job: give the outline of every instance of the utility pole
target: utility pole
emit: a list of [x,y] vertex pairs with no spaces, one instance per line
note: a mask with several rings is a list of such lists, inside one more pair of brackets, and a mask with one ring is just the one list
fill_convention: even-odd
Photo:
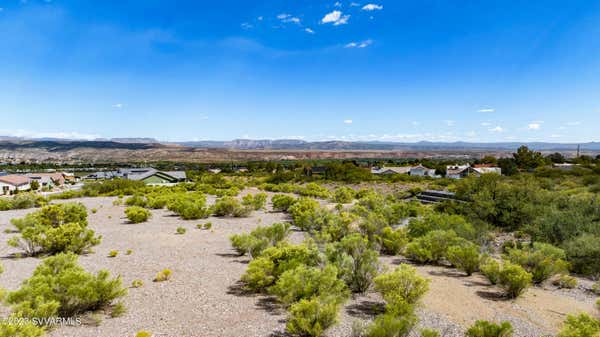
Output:
[[576,158],[579,158],[580,156],[580,144],[578,144],[577,149],[577,153]]

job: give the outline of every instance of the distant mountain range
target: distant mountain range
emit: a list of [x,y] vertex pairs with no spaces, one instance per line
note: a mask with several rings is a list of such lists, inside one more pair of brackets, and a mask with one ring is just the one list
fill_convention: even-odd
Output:
[[578,144],[570,143],[526,142],[505,142],[489,143],[467,142],[435,142],[423,141],[411,143],[403,142],[382,142],[378,141],[366,142],[332,141],[316,141],[312,142],[292,139],[281,139],[275,140],[265,139],[261,140],[245,139],[239,139],[228,141],[208,141],[162,142],[152,138],[119,138],[88,140],[70,140],[50,138],[31,139],[0,136],[0,149],[32,148],[36,147],[72,149],[77,147],[96,148],[107,148],[140,149],[157,148],[163,146],[180,146],[195,149],[267,150],[358,151],[477,151],[515,151],[520,145],[525,145],[532,149],[540,151],[576,151],[579,145],[581,151],[600,151],[600,142],[590,142]]

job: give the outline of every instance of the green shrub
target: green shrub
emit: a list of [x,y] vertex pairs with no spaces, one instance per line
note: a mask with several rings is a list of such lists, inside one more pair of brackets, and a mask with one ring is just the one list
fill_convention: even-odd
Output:
[[20,289],[8,294],[7,303],[11,304],[14,313],[20,317],[33,318],[46,318],[59,316],[64,317],[69,317],[89,311],[93,311],[109,305],[112,301],[125,295],[127,290],[121,287],[121,277],[110,279],[109,272],[103,270],[94,275],[87,272],[77,264],[77,255],[70,253],[63,253],[47,258],[34,270],[33,276],[23,282]]
[[600,321],[588,315],[589,314],[582,313],[577,316],[571,315],[568,316],[563,327],[561,331],[556,337],[597,337],[600,333]]
[[296,189],[296,192],[302,196],[313,197],[318,198],[325,199],[329,198],[330,194],[329,190],[326,188],[316,183],[309,183]]
[[351,203],[354,199],[356,192],[352,189],[348,187],[344,186],[341,186],[336,189],[333,194],[332,201],[336,203],[347,204],[347,203]]
[[487,277],[491,284],[495,285],[499,283],[500,279],[501,264],[495,259],[489,257],[481,261],[480,268],[481,272]]
[[429,213],[423,217],[412,219],[409,223],[408,228],[408,232],[411,237],[416,238],[421,237],[434,230],[453,231],[460,237],[471,240],[476,238],[477,232],[471,223],[470,223],[463,217],[459,215],[455,215],[440,213]]
[[294,304],[290,308],[290,317],[286,326],[288,331],[293,335],[313,337],[317,337],[322,336],[325,330],[336,323],[340,305],[334,300],[324,297],[314,297],[310,299],[303,299]]
[[13,315],[5,319],[0,320],[0,336],[5,337],[42,337],[47,336],[43,327],[39,327],[32,323],[33,322],[25,321],[11,324],[10,320],[16,320],[21,319]]
[[512,325],[508,322],[502,322],[500,325],[486,321],[478,320],[475,324],[468,329],[466,333],[466,337],[512,337],[513,333]]
[[92,214],[96,214],[97,213],[97,209],[96,208],[92,208],[91,211]]
[[431,329],[422,329],[420,335],[420,337],[440,337],[440,335],[439,331]]
[[118,255],[118,251],[114,250],[111,250],[108,255],[108,257],[114,258],[115,257]]
[[387,312],[393,312],[392,308],[403,303],[413,305],[419,302],[422,297],[429,289],[429,280],[418,275],[415,268],[406,264],[402,264],[392,272],[377,276],[374,280],[375,288],[382,296],[388,305]]
[[161,209],[165,208],[169,201],[169,198],[165,196],[148,196],[147,199],[146,207],[153,209]]
[[288,211],[292,218],[294,225],[295,225],[303,230],[309,230],[314,228],[313,223],[321,214],[317,215],[317,210],[319,210],[320,206],[319,202],[311,198],[299,198],[293,205],[289,207]]
[[242,281],[246,284],[246,287],[255,291],[260,291],[265,289],[275,283],[280,276],[285,272],[296,268],[301,265],[312,266],[317,266],[321,261],[319,252],[316,246],[310,242],[300,245],[291,245],[283,242],[276,246],[267,248],[262,252],[261,256],[251,261],[245,273],[242,277]]
[[204,224],[204,229],[207,230],[211,229],[212,227],[212,223],[210,222],[208,222]]
[[206,206],[206,198],[204,194],[196,193],[184,193],[182,194],[177,194],[171,197],[167,204],[167,209],[175,213],[185,220],[193,220],[205,218],[210,215],[210,210]]
[[337,278],[337,270],[333,265],[328,265],[323,269],[316,267],[308,267],[303,264],[294,269],[284,272],[277,281],[275,285],[270,288],[269,292],[277,296],[281,302],[289,306],[302,299],[308,299],[317,296],[330,296],[332,300],[335,299],[340,303],[348,297],[349,293],[346,284]]
[[267,194],[263,193],[258,193],[254,195],[250,194],[247,195],[242,198],[242,205],[256,211],[264,209],[266,204],[267,198]]
[[232,197],[227,196],[217,200],[215,204],[212,208],[213,215],[225,217],[227,216],[238,217],[246,217],[250,215],[252,208],[247,206],[240,204],[238,200]]
[[447,257],[448,261],[454,266],[459,269],[463,271],[469,276],[474,272],[478,270],[479,266],[480,258],[479,251],[479,247],[472,243],[468,242],[462,245],[452,246],[448,248]]
[[156,282],[161,282],[169,280],[171,278],[172,272],[170,269],[165,269],[157,273],[157,274],[153,281]]
[[501,269],[499,276],[499,280],[498,284],[506,290],[506,295],[511,298],[515,298],[522,294],[531,284],[532,280],[532,274],[528,273],[525,269],[518,265],[507,262],[505,262]]
[[576,287],[577,285],[577,280],[576,278],[566,274],[562,274],[557,276],[557,277],[553,279],[552,284],[560,288],[572,289]]
[[147,205],[147,201],[145,197],[140,195],[135,195],[130,197],[125,200],[125,205],[127,206],[131,206],[146,207]]
[[280,211],[287,212],[289,208],[293,205],[296,200],[296,198],[292,196],[281,194],[275,194],[271,199],[273,205],[273,209],[277,211]]
[[564,245],[564,247],[568,260],[571,264],[574,272],[586,275],[600,275],[600,235],[584,234],[568,241]]
[[64,204],[52,205],[44,207],[39,211],[31,213],[20,219],[13,219],[12,223],[20,233],[20,236],[16,236],[10,239],[8,244],[14,247],[19,247],[24,250],[26,254],[31,255],[43,253],[48,254],[54,254],[62,252],[73,252],[79,254],[89,251],[90,248],[100,243],[101,237],[96,237],[94,231],[87,228],[87,212],[83,204],[69,203]]
[[151,212],[144,208],[137,206],[130,206],[125,209],[125,214],[127,218],[130,222],[134,224],[146,222],[152,215]]
[[600,280],[598,281],[592,286],[592,290],[596,295],[600,295]]
[[249,234],[236,234],[231,236],[230,239],[231,243],[234,248],[240,255],[244,255],[248,253],[253,257],[258,257],[265,248],[277,245],[280,242],[286,239],[289,234],[290,225],[288,224],[277,223],[267,227],[258,227]]
[[566,257],[565,252],[561,249],[548,244],[535,242],[532,247],[525,247],[522,249],[509,249],[507,256],[510,261],[521,266],[533,275],[533,282],[538,284],[548,279],[554,275],[567,272],[568,270],[568,263],[565,261]]
[[380,234],[375,237],[379,243],[381,247],[381,252],[387,255],[396,255],[400,253],[408,243],[408,238],[405,230],[401,228],[395,230],[391,227],[387,226],[382,229]]
[[135,288],[139,288],[143,286],[143,281],[138,279],[134,280],[133,279],[131,287]]
[[177,227],[176,232],[176,234],[182,235],[186,233],[187,231],[187,229],[183,227]]
[[372,283],[373,278],[377,275],[379,268],[378,254],[375,250],[371,249],[368,239],[358,234],[353,234],[343,238],[340,242],[329,244],[326,249],[327,258],[331,263],[337,267],[341,278],[346,282],[351,291],[361,293],[367,291]]
[[385,313],[377,316],[373,322],[366,329],[365,337],[395,337],[408,336],[409,333],[413,328],[416,323],[416,319],[411,315],[404,316],[400,317],[392,313]]
[[126,255],[131,255],[133,252],[133,250],[129,249],[126,251]]
[[438,263],[447,257],[447,251],[450,246],[458,245],[464,243],[464,239],[459,238],[454,231],[433,230],[423,236],[416,239],[407,245],[406,250],[406,255],[413,260],[420,263]]

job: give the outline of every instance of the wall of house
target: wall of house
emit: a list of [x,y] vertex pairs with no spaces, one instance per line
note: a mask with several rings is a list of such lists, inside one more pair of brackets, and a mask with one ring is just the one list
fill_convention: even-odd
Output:
[[26,191],[30,189],[30,184],[26,184],[18,187],[18,188],[16,186],[2,182],[0,182],[0,194],[10,194],[14,192],[14,191],[18,189],[19,191]]
[[171,183],[171,181],[162,178],[156,175],[153,175],[143,180],[144,183],[149,184],[164,184]]

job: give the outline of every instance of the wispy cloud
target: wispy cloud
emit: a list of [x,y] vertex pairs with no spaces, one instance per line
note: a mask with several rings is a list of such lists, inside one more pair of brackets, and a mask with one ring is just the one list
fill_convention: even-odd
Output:
[[453,120],[445,120],[444,122],[447,126],[452,127],[456,125],[456,122]]
[[372,4],[368,4],[364,6],[363,5],[362,10],[367,11],[383,10],[383,6],[382,5]]
[[301,22],[300,18],[290,15],[292,14],[283,13],[276,16],[281,22],[285,23],[289,23],[300,24]]
[[496,133],[500,133],[506,131],[500,126],[496,126],[496,127],[488,129],[488,131]]
[[350,17],[350,15],[343,15],[342,11],[334,10],[323,17],[321,21],[324,24],[331,23],[336,26],[340,25],[347,24]]
[[253,25],[249,23],[245,22],[240,25],[242,29],[247,30],[252,29],[253,27]]
[[313,29],[309,28],[305,28],[305,29],[304,31],[310,34],[315,34],[315,31]]
[[537,130],[541,129],[541,122],[531,122],[533,123],[529,123],[527,127],[530,130]]
[[369,46],[373,43],[373,41],[369,39],[361,42],[351,42],[345,45],[345,48],[365,48]]
[[581,122],[579,121],[571,121],[573,122],[569,122],[565,125],[570,126],[577,126],[581,125]]
[[482,121],[481,126],[486,126],[484,127],[491,126],[491,123],[489,122],[483,122]]
[[337,8],[341,7],[342,7],[342,6],[341,2],[337,1],[339,2],[335,2],[334,7],[339,7]]
[[350,7],[359,7],[360,5],[360,3],[355,2],[351,2],[350,5]]
[[125,106],[121,103],[118,103],[111,106],[116,109],[120,109],[124,107]]
[[478,112],[483,113],[490,113],[495,112],[495,109],[489,108],[482,108],[484,109],[479,109]]
[[353,123],[353,120],[349,119],[347,119],[343,121],[343,123],[348,125]]

